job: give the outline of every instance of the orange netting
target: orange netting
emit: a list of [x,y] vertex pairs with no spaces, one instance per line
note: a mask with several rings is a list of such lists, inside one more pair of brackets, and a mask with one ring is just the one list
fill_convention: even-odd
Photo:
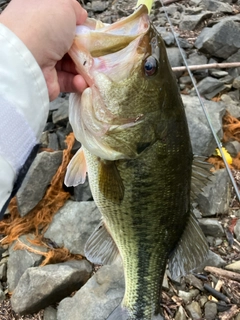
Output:
[[73,133],[71,133],[66,139],[67,149],[63,150],[63,155],[62,162],[51,182],[42,200],[25,216],[21,217],[18,211],[16,198],[13,198],[10,203],[9,208],[10,214],[8,218],[0,222],[0,233],[7,236],[2,240],[1,244],[9,244],[18,239],[15,249],[21,249],[23,248],[45,256],[45,259],[42,265],[49,263],[64,261],[68,260],[74,257],[78,259],[83,258],[79,255],[73,255],[65,248],[58,248],[54,249],[47,247],[50,249],[47,253],[35,250],[22,243],[18,238],[22,235],[31,233],[35,233],[35,240],[28,240],[34,244],[47,246],[44,242],[42,236],[51,222],[55,213],[61,208],[70,196],[70,194],[63,189],[63,183],[66,169],[71,157],[71,150],[75,140]]
[[[231,115],[227,110],[223,118],[223,137],[222,141],[225,143],[231,141],[236,141],[240,142],[240,120],[239,120]],[[221,157],[217,156],[213,156],[208,159],[208,163],[209,162],[214,165],[215,169],[220,169],[225,167],[224,163]],[[233,169],[240,170],[240,153],[239,153],[234,157],[232,159],[232,163],[229,168]]]

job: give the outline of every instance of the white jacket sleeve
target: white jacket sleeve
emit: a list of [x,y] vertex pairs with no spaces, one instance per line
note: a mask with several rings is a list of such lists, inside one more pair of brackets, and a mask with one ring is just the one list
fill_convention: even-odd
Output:
[[36,61],[31,53],[18,37],[2,24],[0,24],[0,211],[1,211],[12,192],[15,183],[21,170],[35,147],[39,142],[47,118],[49,107],[49,100],[47,88],[45,80],[41,70]]

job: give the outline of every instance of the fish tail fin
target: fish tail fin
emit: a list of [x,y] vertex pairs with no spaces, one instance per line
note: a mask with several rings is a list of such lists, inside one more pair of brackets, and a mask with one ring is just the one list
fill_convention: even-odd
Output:
[[111,314],[110,314],[106,320],[125,320],[129,319],[129,314],[127,310],[128,309],[123,308],[120,304],[119,306],[115,308]]

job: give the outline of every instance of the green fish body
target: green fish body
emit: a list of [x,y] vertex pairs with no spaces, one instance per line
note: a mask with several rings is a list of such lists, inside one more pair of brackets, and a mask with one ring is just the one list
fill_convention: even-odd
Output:
[[[66,178],[66,184],[74,184],[73,180],[83,181],[87,170],[93,197],[103,217],[102,223],[88,242],[86,248],[86,256],[95,263],[111,262],[111,254],[107,245],[113,241],[112,252],[116,246],[122,258],[125,278],[125,293],[121,306],[109,316],[108,320],[151,320],[160,313],[160,297],[163,278],[168,258],[174,255],[174,251],[187,228],[188,223],[192,223],[190,199],[193,155],[184,108],[173,73],[169,64],[163,40],[149,20],[145,6],[138,10],[137,20],[141,15],[144,26],[136,37],[123,47],[112,53],[110,48],[101,58],[101,63],[105,62],[105,69],[99,66],[99,57],[96,58],[97,70],[91,72],[91,67],[87,71],[89,79],[89,91],[86,100],[78,95],[73,96],[71,101],[70,120],[77,139],[83,144],[78,154],[74,157]],[[128,69],[122,71],[120,61],[116,67],[114,63],[107,65],[106,61],[114,61],[114,54],[119,61],[129,58],[128,49],[133,43],[131,61],[125,61]],[[86,104],[87,111],[83,111]],[[126,68],[123,62],[122,68]]]

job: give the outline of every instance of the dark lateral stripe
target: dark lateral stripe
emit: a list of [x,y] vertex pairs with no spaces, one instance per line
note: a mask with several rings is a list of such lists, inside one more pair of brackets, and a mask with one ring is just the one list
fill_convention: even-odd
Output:
[[38,152],[40,145],[41,144],[38,144],[34,146],[27,159],[25,163],[19,171],[17,178],[14,184],[13,189],[9,197],[2,208],[0,212],[0,219],[2,219],[5,212],[9,204],[11,199],[14,197],[21,186],[24,179],[28,171]]

